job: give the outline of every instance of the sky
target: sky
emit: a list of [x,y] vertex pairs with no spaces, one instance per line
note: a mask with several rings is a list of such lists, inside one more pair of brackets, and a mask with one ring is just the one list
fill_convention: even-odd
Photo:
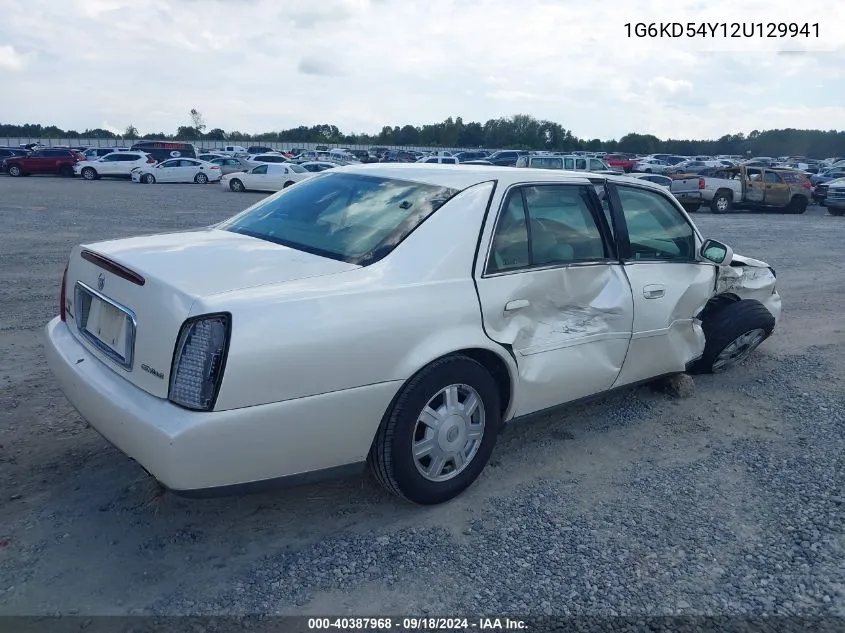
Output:
[[[131,123],[142,132],[174,132],[179,125],[190,125],[189,109],[198,108],[209,127],[255,133],[306,125],[335,124],[344,132],[379,132],[383,125],[425,124],[460,115],[466,123],[522,113],[560,123],[580,138],[617,138],[630,132],[676,138],[716,138],[725,134],[786,127],[845,130],[845,0],[649,0],[73,0],[0,0],[0,122],[54,124],[66,129],[105,128],[120,132]],[[747,37],[629,37],[625,23],[705,24],[758,23],[810,24],[810,37],[785,38]]]

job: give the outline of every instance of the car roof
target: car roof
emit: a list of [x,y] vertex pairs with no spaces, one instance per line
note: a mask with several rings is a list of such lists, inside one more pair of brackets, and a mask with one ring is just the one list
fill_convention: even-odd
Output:
[[[624,176],[611,174],[593,174],[588,171],[557,170],[490,166],[486,165],[406,163],[372,163],[374,164],[354,165],[336,168],[339,172],[398,179],[462,190],[480,183],[495,180],[505,186],[527,182],[538,182],[584,184],[590,184],[591,178],[595,180],[615,182],[622,184],[631,184],[632,180]],[[666,190],[655,183],[638,179],[637,185],[651,188],[662,193]]]

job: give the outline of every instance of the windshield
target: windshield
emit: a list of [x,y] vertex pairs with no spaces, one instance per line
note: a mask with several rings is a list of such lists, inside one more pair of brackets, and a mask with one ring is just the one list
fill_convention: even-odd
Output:
[[297,185],[260,201],[240,214],[219,224],[216,228],[243,234],[333,259],[366,265],[384,257],[423,221],[459,191],[450,188],[371,176],[334,172],[326,172],[304,180]]
[[308,173],[308,170],[296,164],[288,164],[287,166],[292,172],[297,173]]

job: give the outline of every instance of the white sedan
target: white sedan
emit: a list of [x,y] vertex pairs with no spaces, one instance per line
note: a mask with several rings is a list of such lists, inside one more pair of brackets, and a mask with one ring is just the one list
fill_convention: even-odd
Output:
[[173,158],[151,166],[133,168],[131,172],[132,181],[146,184],[163,183],[191,183],[204,184],[219,181],[222,177],[222,172],[220,166],[196,159],[184,158]]
[[329,170],[264,199],[222,223],[197,230],[92,243],[73,248],[62,279],[59,313],[46,327],[46,356],[62,390],[89,424],[171,490],[190,495],[219,494],[360,471],[366,461],[388,490],[421,505],[443,502],[459,494],[478,477],[490,457],[502,424],[609,390],[684,371],[718,372],[744,359],[771,334],[782,309],[774,272],[765,262],[738,256],[725,244],[704,239],[677,201],[662,187],[626,177],[550,170],[404,164],[373,164]]
[[86,180],[94,180],[104,177],[117,177],[130,178],[134,168],[149,167],[155,164],[156,160],[148,153],[137,151],[117,151],[105,155],[101,158],[93,160],[80,161],[73,166],[74,174],[79,175]]
[[307,169],[292,163],[284,164],[266,164],[255,167],[245,172],[236,172],[225,175],[221,180],[221,186],[237,192],[254,191],[276,192],[313,175]]

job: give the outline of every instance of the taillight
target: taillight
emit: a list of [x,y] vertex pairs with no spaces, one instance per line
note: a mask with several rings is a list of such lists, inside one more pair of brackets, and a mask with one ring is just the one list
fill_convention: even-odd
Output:
[[149,164],[155,164],[156,162],[156,160],[155,159],[150,157],[150,158],[147,159],[146,163]]
[[198,316],[189,320],[182,326],[175,350],[171,373],[168,398],[173,403],[183,407],[195,410],[206,411],[213,409],[223,376],[228,348],[231,322],[229,313]]
[[813,188],[809,180],[804,180],[802,183],[804,187],[804,188],[809,189]]
[[60,318],[62,321],[66,321],[66,284],[68,268],[68,265],[66,265],[62,276],[60,294]]
[[702,177],[701,176],[698,180],[698,188],[701,189],[705,189],[705,179]]

